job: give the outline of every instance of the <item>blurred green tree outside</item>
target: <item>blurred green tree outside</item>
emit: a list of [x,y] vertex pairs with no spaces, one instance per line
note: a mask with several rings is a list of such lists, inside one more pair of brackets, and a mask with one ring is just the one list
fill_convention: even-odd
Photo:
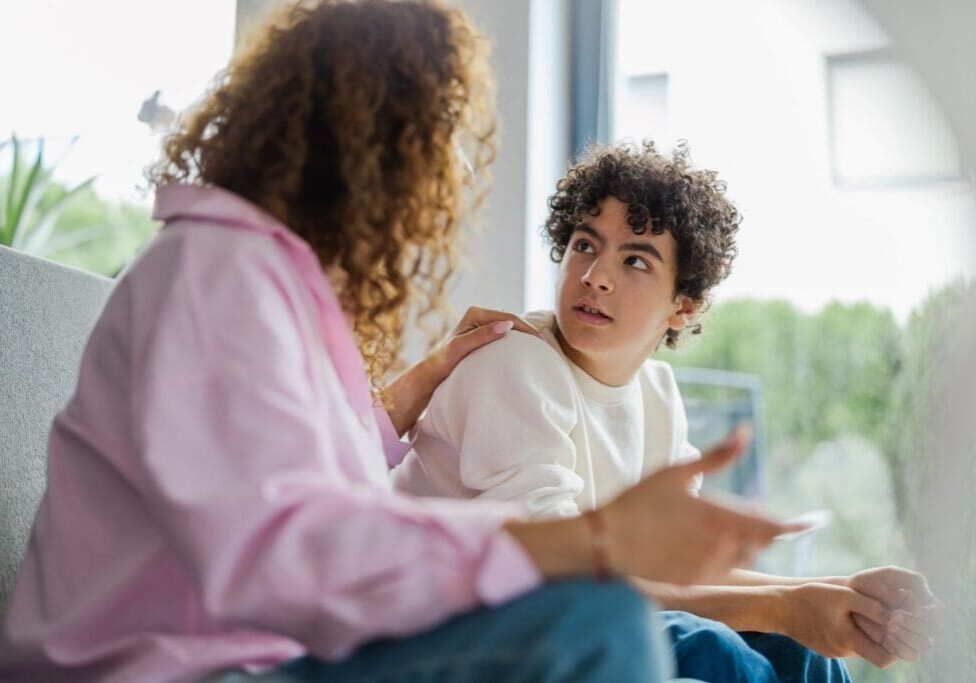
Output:
[[[717,304],[705,315],[702,335],[675,351],[661,349],[657,356],[678,367],[714,368],[755,374],[762,378],[768,459],[765,464],[770,508],[794,514],[813,507],[829,507],[834,513],[833,525],[817,539],[817,574],[847,573],[868,566],[895,563],[918,566],[912,530],[918,518],[915,491],[924,472],[937,467],[944,454],[927,452],[927,410],[934,399],[933,372],[952,338],[954,322],[966,298],[976,296],[976,283],[956,281],[933,293],[912,312],[906,324],[901,327],[888,310],[866,303],[830,304],[816,313],[805,313],[787,301],[731,300]],[[867,683],[933,681],[925,665],[899,664],[884,672],[859,661],[850,661],[853,679]],[[954,606],[976,618],[976,540],[963,554],[962,575],[952,597]],[[773,568],[789,571],[785,556],[775,557]]]

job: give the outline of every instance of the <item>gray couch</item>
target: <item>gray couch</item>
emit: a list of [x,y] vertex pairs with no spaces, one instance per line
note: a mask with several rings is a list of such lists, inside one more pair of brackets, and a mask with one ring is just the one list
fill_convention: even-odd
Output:
[[52,418],[73,392],[82,351],[90,331],[112,288],[114,281],[0,247],[0,616],[4,615],[37,505],[44,488],[47,438]]

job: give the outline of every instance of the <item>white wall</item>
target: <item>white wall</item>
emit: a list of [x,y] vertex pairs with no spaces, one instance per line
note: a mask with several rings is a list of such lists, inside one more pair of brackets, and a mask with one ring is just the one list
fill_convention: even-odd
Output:
[[525,244],[523,228],[526,220],[526,204],[529,85],[528,81],[530,5],[522,0],[460,0],[457,4],[463,8],[489,37],[493,44],[492,64],[496,73],[501,74],[497,86],[501,136],[497,157],[492,169],[493,187],[482,212],[482,232],[470,237],[463,272],[452,295],[452,301],[460,314],[470,304],[513,311],[520,310],[525,284]]
[[470,243],[469,256],[451,299],[459,313],[470,304],[516,311],[542,306],[552,299],[552,267],[538,232],[546,216],[545,202],[564,170],[569,151],[569,26],[566,0],[458,0],[457,5],[463,8],[492,42],[492,65],[497,76],[497,94],[500,129],[499,155],[492,168],[493,186],[483,213],[483,231]]

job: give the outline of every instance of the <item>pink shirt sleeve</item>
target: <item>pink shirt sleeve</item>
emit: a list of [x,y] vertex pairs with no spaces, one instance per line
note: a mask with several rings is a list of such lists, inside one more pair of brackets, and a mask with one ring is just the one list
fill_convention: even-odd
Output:
[[412,447],[412,442],[404,442],[398,436],[387,411],[381,405],[373,408],[374,416],[378,425],[383,444],[384,453],[389,467],[393,468],[400,464]]
[[[257,628],[292,637],[322,658],[339,658],[369,639],[417,633],[467,609],[508,600],[538,585],[542,578],[520,545],[499,527],[518,512],[502,504],[414,499],[385,489],[350,466],[363,454],[352,452],[337,416],[322,411],[322,399],[313,388],[308,347],[317,342],[304,337],[282,276],[257,250],[243,250],[188,265],[173,282],[150,332],[133,353],[133,423],[137,425],[137,488],[159,528],[192,577],[207,612],[224,623]],[[327,388],[333,402],[343,399],[343,387],[337,381]]]

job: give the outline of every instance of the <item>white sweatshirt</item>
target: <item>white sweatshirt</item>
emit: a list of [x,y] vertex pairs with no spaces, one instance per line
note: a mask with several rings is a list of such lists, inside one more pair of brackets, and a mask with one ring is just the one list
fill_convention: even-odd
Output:
[[606,386],[585,373],[563,354],[553,334],[554,318],[552,312],[534,312],[524,317],[542,331],[545,341],[515,331],[479,349],[464,359],[434,393],[427,411],[415,428],[415,447],[393,473],[395,487],[418,496],[481,498],[522,502],[533,517],[573,516],[607,501],[623,490],[663,466],[699,457],[698,451],[687,442],[687,422],[679,391],[669,364],[649,359],[630,383],[621,387]]

